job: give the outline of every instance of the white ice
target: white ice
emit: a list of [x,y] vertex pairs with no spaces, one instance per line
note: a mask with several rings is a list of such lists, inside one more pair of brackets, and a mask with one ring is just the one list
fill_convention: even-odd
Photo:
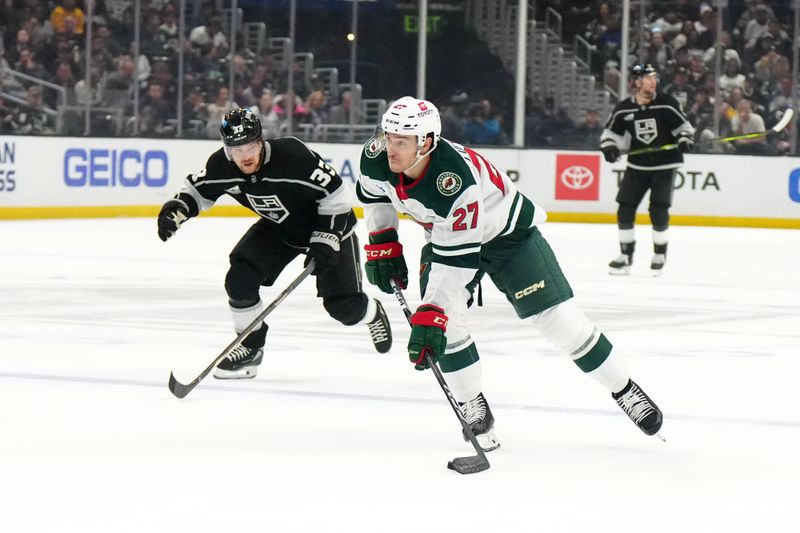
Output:
[[[484,366],[484,391],[493,408],[502,448],[490,454],[491,470],[465,477],[444,468],[451,458],[473,454],[432,375],[413,370],[404,351],[408,329],[392,296],[381,296],[393,322],[395,346],[388,356],[373,352],[365,327],[344,328],[326,315],[310,278],[271,315],[266,357],[257,379],[224,383],[208,377],[185,400],[175,399],[166,388],[169,372],[188,382],[234,338],[223,286],[229,251],[254,218],[202,218],[188,222],[168,244],[158,241],[154,219],[0,221],[0,532],[38,532],[484,532],[800,532],[800,386],[800,232],[790,230],[674,227],[665,276],[655,279],[649,275],[650,229],[638,227],[639,249],[631,278],[609,277],[605,264],[618,253],[613,225],[549,224],[542,226],[576,292],[576,302],[607,334],[637,380],[665,412],[664,443],[642,434],[620,411],[608,393],[542,339],[530,323],[519,321],[491,282],[484,282],[485,307],[469,310]],[[400,229],[413,272],[423,230],[405,221]],[[268,304],[302,268],[298,259],[262,297]],[[416,283],[406,293],[412,304],[419,301]]]

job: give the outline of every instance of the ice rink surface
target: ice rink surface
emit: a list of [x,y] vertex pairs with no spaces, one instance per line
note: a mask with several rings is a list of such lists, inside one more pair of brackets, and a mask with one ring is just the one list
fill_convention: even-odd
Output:
[[[207,377],[186,399],[178,400],[166,389],[170,370],[187,383],[234,338],[223,286],[229,251],[254,218],[202,218],[190,221],[166,244],[158,240],[153,219],[2,221],[0,229],[0,532],[41,532],[525,532],[771,532],[800,532],[800,232],[787,230],[674,227],[665,276],[649,277],[650,228],[637,227],[639,246],[631,278],[609,277],[605,264],[618,253],[614,225],[547,224],[542,227],[573,286],[578,305],[604,330],[636,379],[664,411],[666,444],[643,435],[619,410],[610,395],[540,337],[531,323],[519,321],[491,282],[484,282],[485,306],[469,311],[483,362],[484,391],[494,411],[501,449],[490,454],[491,470],[465,477],[444,468],[450,458],[473,454],[432,375],[414,371],[404,350],[409,331],[392,296],[381,296],[394,325],[395,346],[388,356],[374,353],[364,325],[347,329],[330,319],[315,296],[313,279],[306,280],[271,316],[264,364],[255,380],[224,383]],[[423,230],[404,221],[400,231],[413,273]],[[268,304],[302,268],[298,259],[262,297]],[[420,300],[414,279],[407,295],[412,305]]]

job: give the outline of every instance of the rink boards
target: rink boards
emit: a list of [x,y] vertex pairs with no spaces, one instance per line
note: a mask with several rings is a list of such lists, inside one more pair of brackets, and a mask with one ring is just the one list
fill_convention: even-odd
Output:
[[[0,136],[0,219],[130,216],[153,216],[160,205],[177,191],[186,175],[202,169],[209,155],[221,145],[215,141],[143,139],[63,138]],[[672,213],[675,224],[800,228],[800,158],[689,154],[677,177]],[[599,152],[478,148],[480,152],[512,178],[520,189],[548,211],[550,221],[613,222],[616,209],[615,197],[625,166],[624,158],[613,165],[605,162]],[[353,184],[357,178],[361,145],[310,143],[311,147],[327,159],[347,182]],[[226,198],[208,214],[221,216],[249,214]],[[646,221],[646,207],[640,207],[641,222]]]

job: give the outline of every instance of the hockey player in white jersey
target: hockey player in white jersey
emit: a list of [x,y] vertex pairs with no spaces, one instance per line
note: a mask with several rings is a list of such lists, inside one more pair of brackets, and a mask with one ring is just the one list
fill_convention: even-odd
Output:
[[662,424],[662,413],[656,405],[629,376],[624,364],[606,337],[574,304],[572,291],[548,243],[535,226],[547,219],[544,210],[519,192],[509,177],[479,153],[440,137],[441,125],[438,109],[430,102],[406,96],[396,101],[382,117],[381,132],[365,144],[361,157],[357,194],[364,205],[369,234],[366,269],[368,280],[386,293],[392,293],[391,280],[406,288],[409,275],[397,233],[398,212],[408,215],[425,228],[427,244],[423,247],[420,263],[421,304],[413,315],[408,352],[417,369],[425,370],[425,353],[430,353],[440,366],[465,417],[482,447],[488,451],[500,446],[493,429],[494,419],[481,387],[481,363],[477,347],[470,336],[465,315],[474,287],[485,273],[506,296],[520,318],[532,320],[542,335],[568,355],[580,369],[606,387],[626,414],[648,435],[657,434]]

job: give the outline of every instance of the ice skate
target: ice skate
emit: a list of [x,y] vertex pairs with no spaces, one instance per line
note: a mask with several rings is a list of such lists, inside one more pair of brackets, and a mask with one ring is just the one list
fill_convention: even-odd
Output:
[[[482,393],[480,393],[474,399],[463,403],[459,402],[460,410],[482,449],[486,452],[494,450],[501,446],[495,435],[493,430],[494,418],[488,405]],[[463,429],[462,433],[465,441],[470,441]]]
[[615,401],[635,424],[647,435],[656,435],[661,428],[663,419],[661,410],[655,404],[634,381],[629,380],[625,388],[611,396]]
[[632,260],[635,244],[636,243],[633,242],[629,243],[620,243],[620,247],[621,251],[620,255],[609,263],[609,274],[614,275],[629,275],[633,260]]
[[654,255],[652,259],[650,267],[653,276],[657,277],[662,275],[666,260],[667,244],[654,244]]
[[368,323],[369,333],[376,350],[380,353],[387,353],[391,349],[392,343],[392,334],[389,320],[380,301],[375,300],[377,309],[375,317],[373,321]]
[[214,377],[218,379],[247,379],[254,378],[257,374],[258,367],[262,361],[263,357],[263,348],[249,348],[240,344],[218,365],[214,372]]
[[653,276],[658,277],[663,274],[663,270],[666,260],[666,254],[655,254],[651,261],[650,268]]

